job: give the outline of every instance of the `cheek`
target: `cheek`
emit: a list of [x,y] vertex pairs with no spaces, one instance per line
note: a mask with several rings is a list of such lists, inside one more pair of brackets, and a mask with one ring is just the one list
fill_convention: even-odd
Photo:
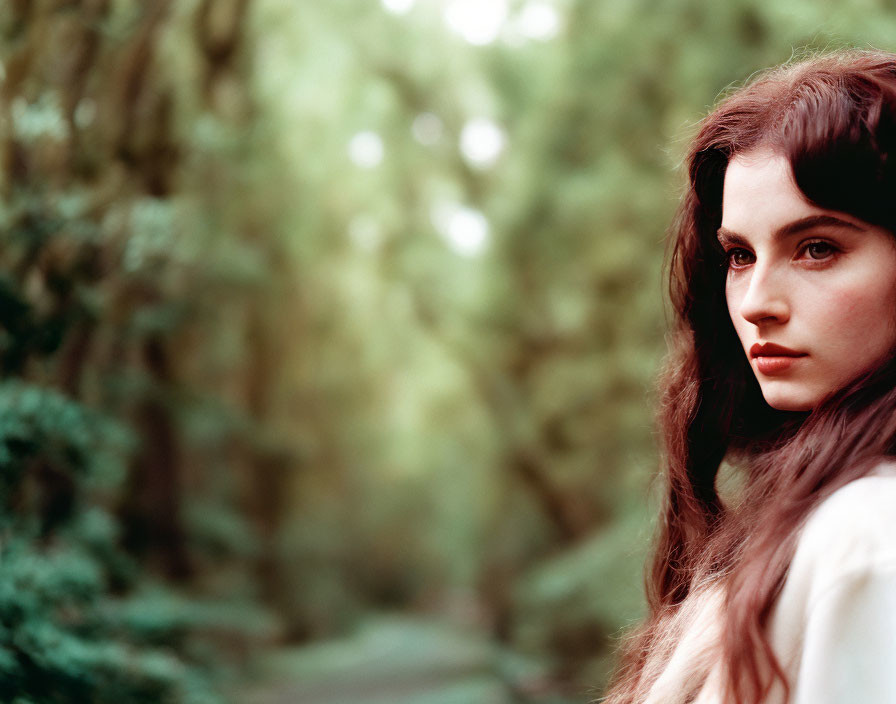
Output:
[[840,288],[827,296],[816,298],[812,305],[814,318],[817,322],[816,328],[819,333],[841,343],[838,347],[850,348],[855,355],[856,345],[861,345],[870,354],[883,348],[889,349],[896,341],[896,286],[888,282],[887,286],[854,285]]
[[728,315],[737,335],[742,342],[747,331],[751,326],[738,312],[741,308],[743,296],[738,285],[732,283],[729,277],[726,284],[725,295]]
[[725,295],[726,304],[730,319],[734,322],[736,320],[735,313],[739,306],[739,301],[737,291],[737,287],[732,284],[730,277],[726,278]]

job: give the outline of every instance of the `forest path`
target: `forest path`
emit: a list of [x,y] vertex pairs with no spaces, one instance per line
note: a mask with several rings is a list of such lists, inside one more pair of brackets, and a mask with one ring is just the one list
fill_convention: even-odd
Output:
[[540,704],[576,704],[589,700],[585,695],[577,699],[522,695],[519,688],[536,689],[544,671],[537,663],[501,650],[483,632],[424,617],[390,615],[370,617],[351,637],[277,652],[258,663],[257,684],[239,695],[239,704],[513,704],[536,701]]

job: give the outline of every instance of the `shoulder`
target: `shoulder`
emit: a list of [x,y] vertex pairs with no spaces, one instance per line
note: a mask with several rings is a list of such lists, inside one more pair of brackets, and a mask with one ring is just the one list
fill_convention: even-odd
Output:
[[806,522],[772,622],[772,638],[789,676],[792,701],[825,704],[848,702],[896,702],[896,650],[893,646],[893,634],[896,629],[896,464],[878,466],[873,472],[842,487],[821,503]]
[[831,521],[846,520],[857,527],[870,523],[874,524],[880,521],[896,525],[896,463],[889,462],[879,465],[868,474],[840,488],[823,501],[811,514],[806,524],[806,531],[824,531],[831,527]]
[[[896,536],[896,462],[880,465],[867,475],[843,486],[826,499],[810,514],[800,538],[800,544],[821,541],[829,551],[831,547],[852,548],[858,544],[870,547],[869,542],[875,543],[880,539]],[[891,548],[896,556],[896,542],[881,539],[881,548]]]
[[822,589],[847,576],[871,571],[896,569],[896,463],[879,465],[873,472],[842,487],[822,502],[810,515],[799,537],[791,566],[791,573],[809,572],[816,589]]

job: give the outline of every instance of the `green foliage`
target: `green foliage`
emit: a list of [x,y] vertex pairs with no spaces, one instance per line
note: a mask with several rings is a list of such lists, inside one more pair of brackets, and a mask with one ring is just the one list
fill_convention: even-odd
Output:
[[[203,114],[211,116],[221,107],[199,89],[205,75],[222,75],[216,51],[200,41],[207,16],[201,2],[178,8],[129,2],[1,7],[0,12],[3,129],[0,138],[4,162],[0,222],[6,234],[0,249],[0,613],[0,700],[28,702],[220,702],[210,682],[226,675],[225,648],[270,638],[277,628],[256,600],[252,560],[258,545],[252,519],[239,514],[226,488],[187,511],[211,480],[203,470],[214,462],[231,472],[222,437],[233,447],[253,424],[232,399],[219,399],[214,378],[188,375],[192,364],[214,374],[221,367],[207,363],[206,350],[218,348],[215,328],[192,317],[222,305],[220,294],[232,280],[257,289],[258,269],[247,271],[237,249],[233,220],[219,216],[205,199],[220,192],[201,176],[222,148],[191,146],[190,126]],[[205,261],[202,244],[215,238],[235,242],[215,261]],[[215,583],[196,569],[214,563],[222,575],[241,575]],[[219,132],[238,144],[239,127],[218,116]],[[240,44],[239,16],[230,22],[233,49]],[[191,429],[204,424],[212,442],[196,440]],[[242,440],[244,461],[252,461],[251,442]],[[236,292],[228,302],[240,310],[246,303]],[[185,79],[178,94],[172,86],[174,74]]]
[[[893,20],[882,4],[845,3],[823,10],[809,2],[784,5],[758,0],[711,4],[694,0],[618,3],[583,0],[542,3],[557,12],[559,32],[547,40],[512,34],[534,2],[508,2],[502,34],[476,47],[449,30],[448,3],[411,3],[406,12],[355,2],[285,4],[258,2],[254,36],[260,48],[255,87],[283,176],[269,194],[279,208],[278,228],[301,286],[281,340],[293,353],[280,393],[300,400],[282,407],[300,452],[302,471],[293,479],[279,557],[288,591],[281,603],[295,633],[325,637],[349,629],[365,606],[442,610],[460,594],[480,607],[500,638],[552,663],[555,687],[601,687],[609,668],[614,639],[642,609],[640,573],[649,541],[649,477],[657,463],[653,423],[653,381],[663,352],[662,245],[681,188],[680,160],[695,124],[726,87],[799,51],[851,44],[889,46]],[[504,136],[503,148],[489,163],[477,162],[464,147],[465,127],[485,118]],[[482,225],[484,246],[471,248],[451,223]]]
[[[110,488],[120,484],[124,477],[127,454],[133,446],[134,440],[127,428],[54,391],[12,379],[0,385],[0,496],[4,504],[4,521],[12,520],[18,513],[33,518],[35,506],[26,503],[29,498],[40,500],[40,496],[28,497],[23,482],[29,469],[38,465],[46,467],[45,471],[81,490]],[[46,515],[45,521],[68,519],[67,515]],[[74,496],[72,501],[78,501],[80,497]]]
[[212,701],[209,690],[192,670],[171,651],[153,646],[172,645],[172,634],[185,626],[176,619],[161,617],[166,610],[154,604],[136,603],[145,622],[154,624],[151,633],[109,608],[114,585],[119,589],[138,577],[137,567],[119,548],[116,521],[102,506],[102,498],[112,496],[125,478],[125,462],[135,443],[127,428],[53,391],[15,380],[0,384],[0,473],[3,502],[0,550],[0,695],[5,701],[19,695],[35,702],[78,701],[113,702]]
[[[647,480],[655,465],[651,388],[663,347],[662,238],[675,208],[679,162],[690,130],[726,86],[805,47],[891,42],[894,18],[873,2],[819,9],[818,3],[552,0],[507,2],[503,33],[477,47],[449,29],[445,2],[412,3],[405,15],[386,11],[384,3],[209,0],[149,3],[117,0],[106,3],[8,3],[0,5],[1,118],[0,399],[0,698],[33,701],[204,701],[208,668],[286,635],[298,641],[342,636],[382,608],[432,613],[473,623],[476,641],[501,639],[499,670],[523,651],[533,685],[513,696],[539,702],[574,700],[605,678],[612,640],[641,608],[637,574],[647,545]],[[504,700],[517,680],[475,672],[450,697]],[[529,36],[521,29],[532,7],[556,11],[556,36]],[[500,135],[498,152],[483,160],[463,144],[477,124]],[[362,627],[359,647],[378,647]]]

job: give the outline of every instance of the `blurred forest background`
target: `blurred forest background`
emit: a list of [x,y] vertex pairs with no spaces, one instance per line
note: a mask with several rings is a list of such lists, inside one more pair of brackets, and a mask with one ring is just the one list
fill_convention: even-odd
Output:
[[727,86],[804,48],[893,45],[896,10],[885,0],[826,3],[815,0],[415,0],[7,0],[0,5],[0,366],[0,700],[21,703],[57,702],[581,703],[600,696],[620,633],[642,613],[641,575],[656,505],[649,483],[657,465],[651,387],[663,353],[662,242],[681,188],[680,160],[694,125]]

